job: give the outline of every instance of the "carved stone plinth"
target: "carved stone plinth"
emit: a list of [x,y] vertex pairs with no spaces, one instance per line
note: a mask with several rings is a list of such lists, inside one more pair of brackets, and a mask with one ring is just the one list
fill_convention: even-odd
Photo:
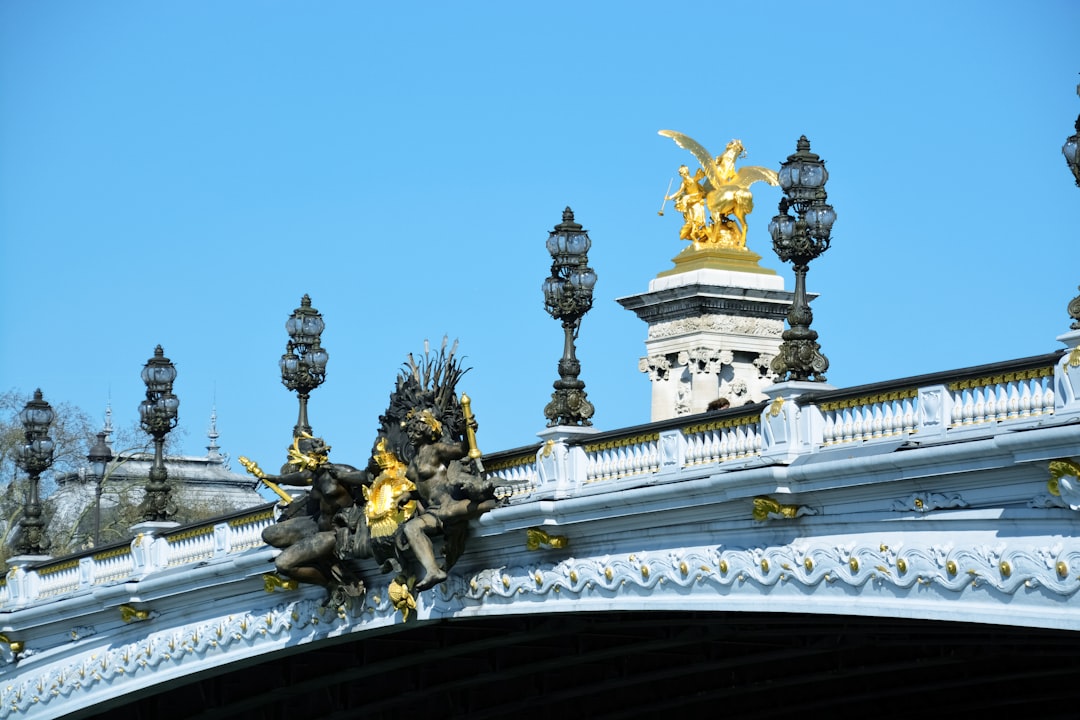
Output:
[[760,256],[748,250],[730,249],[696,250],[690,247],[674,259],[675,267],[650,281],[648,293],[621,298],[617,301],[649,324],[645,355],[638,364],[642,372],[647,372],[652,382],[652,421],[706,411],[712,402],[724,397],[732,407],[767,399],[761,389],[774,383],[770,363],[780,349],[785,318],[794,294],[784,290],[784,279],[772,270],[759,266]]

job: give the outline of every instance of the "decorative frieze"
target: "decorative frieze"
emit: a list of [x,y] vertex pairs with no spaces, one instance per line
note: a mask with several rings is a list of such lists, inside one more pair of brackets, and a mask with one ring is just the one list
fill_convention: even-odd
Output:
[[[865,612],[905,617],[907,600],[917,600],[922,617],[950,618],[956,608],[995,607],[1007,596],[1011,615],[1041,619],[1043,625],[1077,629],[1075,609],[1065,603],[1080,593],[1080,543],[1073,541],[1037,544],[1018,542],[964,543],[962,537],[940,535],[928,542],[895,540],[895,532],[877,541],[865,536],[848,541],[827,538],[761,546],[710,545],[621,552],[544,561],[542,555],[525,551],[520,562],[476,569],[466,576],[453,576],[435,592],[418,597],[415,615],[421,619],[502,614],[512,604],[553,602],[566,611],[568,603],[581,603],[583,609],[600,600],[611,610],[657,607],[716,607],[719,598],[729,610],[757,606],[765,597],[776,612],[850,607],[854,595]],[[364,600],[329,608],[312,596],[258,606],[247,595],[248,609],[231,606],[178,626],[157,629],[149,622],[144,637],[100,646],[90,643],[99,633],[84,626],[72,625],[71,642],[86,643],[84,648],[10,680],[0,690],[0,714],[51,717],[152,684],[154,678],[201,671],[299,643],[312,643],[408,622],[392,598],[390,584],[373,586]],[[11,659],[35,657],[39,649],[16,641],[9,644]]]
[[705,332],[775,338],[780,338],[784,327],[783,321],[752,317],[724,315],[704,315],[656,323],[649,326],[648,339],[653,340]]

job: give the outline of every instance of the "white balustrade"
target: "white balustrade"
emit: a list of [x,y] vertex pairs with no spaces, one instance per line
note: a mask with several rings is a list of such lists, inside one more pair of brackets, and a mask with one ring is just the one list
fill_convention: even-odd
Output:
[[214,526],[204,526],[191,529],[175,535],[166,536],[168,544],[168,566],[182,565],[213,558],[214,554]]
[[79,564],[78,560],[68,560],[58,565],[50,566],[38,571],[38,598],[44,598],[72,592],[80,587]]
[[956,382],[948,385],[952,404],[951,427],[955,428],[993,422],[1000,422],[1053,414],[1055,401],[1053,387],[1053,367],[1046,367],[1001,374]]
[[696,425],[682,429],[687,442],[684,465],[689,466],[715,462],[723,462],[760,454],[762,449],[762,434],[758,415],[724,419]]
[[263,545],[262,534],[264,529],[275,522],[273,510],[229,521],[227,546],[229,552],[240,552]]
[[[92,552],[87,556],[66,559],[54,564],[47,563],[33,569],[15,570],[33,578],[32,582],[22,581],[23,588],[36,588],[32,598],[13,597],[9,572],[8,580],[0,584],[0,609],[14,602],[53,597],[74,592],[82,588],[123,582],[131,578],[136,569],[131,544],[103,551]],[[167,546],[167,564],[171,567],[203,561],[219,555],[236,554],[263,546],[261,535],[263,528],[274,522],[274,511],[265,510],[228,521],[194,527],[172,535],[164,535]]]
[[824,402],[818,405],[823,417],[824,426],[822,442],[824,446],[890,437],[916,432],[917,400],[918,390],[913,388],[842,400]]
[[540,481],[535,460],[535,454],[531,453],[518,457],[497,461],[488,468],[487,476],[496,482],[496,496],[501,500],[513,499],[528,496],[539,487]]
[[92,584],[104,584],[118,580],[125,579],[131,575],[134,569],[134,559],[132,555],[130,546],[125,546],[114,550],[101,552],[92,556]]
[[584,446],[588,464],[586,483],[590,483],[611,480],[634,475],[654,473],[658,471],[660,462],[659,433],[649,434],[590,444]]

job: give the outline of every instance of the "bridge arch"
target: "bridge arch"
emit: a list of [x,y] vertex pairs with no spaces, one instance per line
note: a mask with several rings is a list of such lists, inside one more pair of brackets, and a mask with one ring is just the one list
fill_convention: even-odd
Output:
[[660,611],[536,614],[424,622],[392,632],[323,641],[204,676],[177,687],[156,687],[144,696],[100,705],[81,717],[115,717],[118,712],[133,720],[353,717],[399,717],[430,714],[440,717],[501,718],[521,715],[594,718],[651,717],[665,713],[736,713],[758,717],[805,717],[807,713],[861,713],[871,705],[880,716],[908,715],[919,710],[941,715],[1014,709],[1044,717],[1068,717],[1076,697],[1070,681],[1080,668],[1071,633],[952,622],[750,612]]

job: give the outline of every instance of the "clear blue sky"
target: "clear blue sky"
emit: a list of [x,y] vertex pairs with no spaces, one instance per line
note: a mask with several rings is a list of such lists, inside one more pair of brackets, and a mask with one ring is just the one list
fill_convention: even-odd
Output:
[[[594,240],[590,261],[599,276],[595,308],[584,320],[578,352],[600,430],[649,421],[650,383],[637,369],[647,327],[614,299],[641,292],[681,249],[678,214],[656,215],[669,180],[690,156],[656,130],[679,129],[718,153],[730,138],[742,138],[752,163],[776,168],[805,133],[830,170],[829,197],[838,214],[832,248],[811,265],[809,283],[831,383],[840,387],[1053,351],[1069,320],[1064,309],[1080,282],[1080,197],[1059,151],[1078,113],[1080,3],[1072,2],[581,3],[140,2],[8,0],[0,5],[0,256],[3,323],[0,386],[77,404],[99,418],[110,398],[118,426],[133,423],[144,389],[138,373],[159,342],[176,365],[186,452],[202,452],[211,409],[216,403],[223,450],[278,466],[296,418],[296,399],[281,384],[277,363],[286,342],[284,322],[306,292],[325,317],[329,378],[311,397],[311,421],[340,462],[364,463],[399,366],[425,339],[456,338],[473,369],[462,381],[480,423],[480,447],[488,452],[535,442],[561,351],[561,329],[543,310],[540,286],[550,267],[544,240],[569,204]],[[758,189],[748,244],[792,284],[792,272],[772,254],[766,230],[780,191]]]

